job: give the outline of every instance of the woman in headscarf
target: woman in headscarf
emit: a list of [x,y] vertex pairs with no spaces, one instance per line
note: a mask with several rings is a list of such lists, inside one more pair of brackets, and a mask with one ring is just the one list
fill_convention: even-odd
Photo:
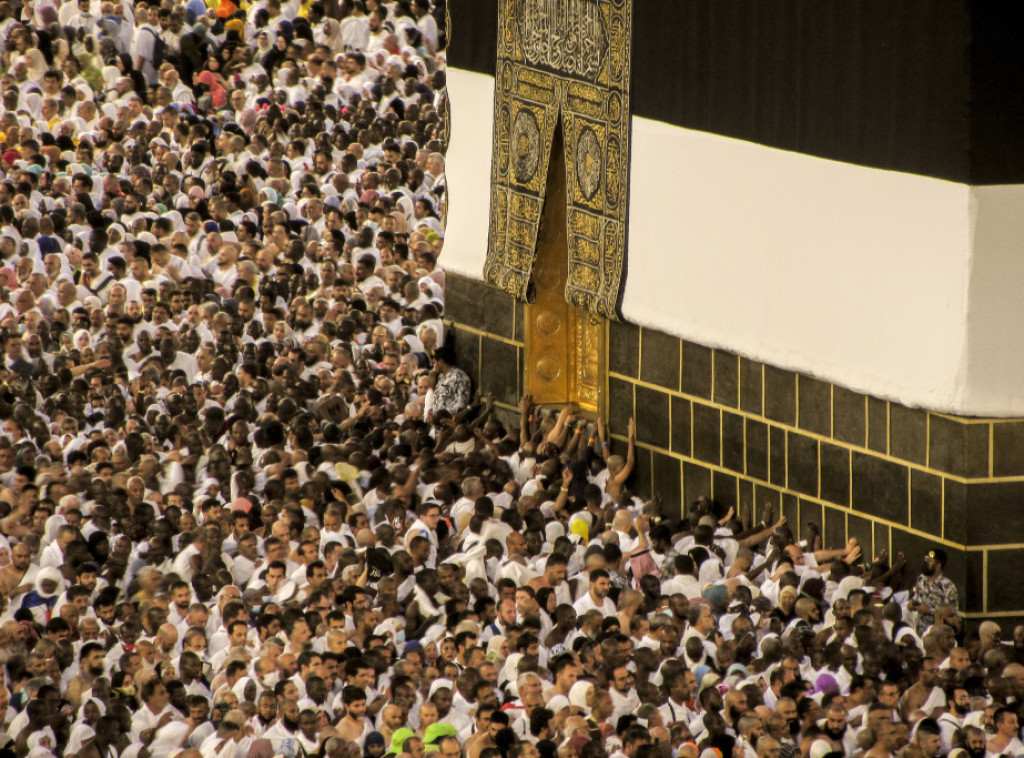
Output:
[[344,41],[342,37],[340,24],[336,19],[328,18],[324,20],[322,27],[314,32],[314,43],[328,46],[331,50],[332,54],[336,56],[344,52]]
[[74,755],[78,753],[84,743],[95,735],[95,726],[100,717],[106,714],[106,706],[98,698],[88,698],[78,710],[77,718],[72,727],[68,744],[65,750],[65,755]]
[[7,71],[12,71],[20,63],[24,63],[28,67],[27,78],[32,81],[41,84],[45,73],[49,66],[34,37],[33,33],[22,27],[15,27],[8,40],[8,48],[10,55]]
[[835,678],[830,673],[822,673],[817,677],[813,694],[820,695],[838,691],[839,686]]
[[49,754],[52,755],[57,746],[56,738],[52,728],[48,726],[42,729],[32,732],[27,739],[27,745],[30,756],[34,753],[38,756]]
[[28,92],[22,96],[24,106],[29,112],[33,120],[37,120],[41,117],[42,95],[37,92]]
[[388,215],[394,220],[394,228],[393,230],[395,234],[408,234],[408,217],[402,212],[397,210],[392,212]]
[[212,73],[219,84],[226,90],[231,86],[230,81],[230,74],[226,69],[231,60],[232,54],[232,48],[226,46],[215,54],[211,54],[207,59],[205,68]]
[[384,753],[386,748],[384,736],[380,732],[372,731],[365,738],[363,748],[363,758],[380,758]]
[[102,81],[102,89],[108,99],[117,97],[117,83],[122,76],[119,68],[111,62],[110,64],[104,65],[101,71]]
[[421,292],[427,297],[428,301],[435,299],[443,303],[444,301],[444,293],[439,284],[429,276],[423,276],[418,281]]
[[235,17],[228,20],[225,24],[225,33],[229,41],[236,41],[244,45],[246,42],[245,21],[241,18]]
[[[96,46],[91,36],[87,36],[81,53],[77,56],[82,78],[93,91],[100,91],[103,87],[102,60],[96,53]],[[74,78],[69,84],[76,86]]]
[[577,710],[580,715],[589,715],[593,702],[594,683],[589,681],[579,680],[571,688],[568,697],[570,705]]
[[114,62],[122,77],[127,77],[132,80],[134,92],[138,94],[143,103],[147,103],[147,94],[148,90],[145,79],[141,71],[135,70],[132,64],[130,55],[126,53],[121,53]]
[[204,110],[204,98],[209,98],[208,102],[215,109],[219,109],[224,107],[227,101],[227,92],[217,79],[216,75],[212,71],[205,70],[195,75],[194,80],[197,92],[201,93],[198,101],[200,110]]
[[280,345],[284,344],[285,340],[291,338],[293,333],[291,327],[283,320],[278,320],[275,324],[273,330],[273,339],[276,345]]
[[41,569],[36,575],[35,582],[35,588],[26,594],[22,600],[20,608],[29,610],[32,614],[35,621],[43,628],[49,620],[50,614],[57,601],[59,594],[62,590],[62,575],[59,569],[51,567]]
[[174,232],[182,232],[186,229],[184,221],[180,212],[176,210],[171,210],[164,214],[164,217],[170,219],[172,226]]
[[84,352],[88,348],[92,348],[92,337],[90,333],[87,329],[78,329],[74,335],[74,347],[80,351]]
[[260,29],[256,35],[256,48],[254,56],[254,63],[265,66],[265,61],[274,49],[274,38],[271,32],[266,29]]
[[785,626],[795,618],[795,607],[798,596],[798,591],[796,587],[790,586],[786,586],[780,592],[779,606],[773,610],[772,614],[780,619]]
[[268,75],[273,80],[274,73],[284,60],[288,44],[288,39],[282,34],[276,37],[270,49],[267,53],[257,57],[258,62],[262,64]]

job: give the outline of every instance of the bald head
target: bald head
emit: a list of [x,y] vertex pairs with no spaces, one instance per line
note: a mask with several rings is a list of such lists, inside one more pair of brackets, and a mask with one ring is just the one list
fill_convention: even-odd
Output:
[[571,736],[578,731],[582,734],[588,734],[589,730],[589,727],[585,718],[577,715],[573,715],[566,718],[564,729],[566,735]]
[[177,628],[173,625],[169,623],[164,623],[158,629],[157,634],[161,645],[165,650],[176,645],[179,636]]
[[1003,673],[1004,677],[1019,681],[1024,680],[1024,665],[1017,663],[1010,663],[1004,668]]
[[1001,630],[999,625],[993,621],[983,621],[979,627],[979,636],[983,645],[988,645],[997,642]]
[[699,758],[700,753],[697,747],[694,743],[688,742],[679,747],[678,758]]
[[764,758],[767,756],[773,756],[778,755],[778,751],[781,746],[778,740],[766,734],[758,739],[756,747],[758,758]]

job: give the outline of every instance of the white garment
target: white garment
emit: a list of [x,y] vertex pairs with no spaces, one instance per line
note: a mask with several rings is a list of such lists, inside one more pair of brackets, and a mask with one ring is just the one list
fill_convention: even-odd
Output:
[[600,606],[588,590],[573,606],[579,616],[591,610],[599,610],[606,616],[613,616],[616,612],[615,604],[606,596]]
[[200,551],[194,544],[190,544],[176,557],[173,563],[173,570],[186,582],[191,583],[193,577],[192,572],[191,561],[191,557],[200,555]]

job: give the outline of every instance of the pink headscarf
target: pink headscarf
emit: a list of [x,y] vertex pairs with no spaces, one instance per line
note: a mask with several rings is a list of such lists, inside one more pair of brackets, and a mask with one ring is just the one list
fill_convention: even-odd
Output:
[[390,214],[395,222],[395,233],[408,233],[408,220],[404,213],[400,211],[394,211]]
[[210,88],[210,92],[214,108],[220,108],[226,104],[227,98],[227,94],[225,89],[216,79],[213,73],[209,71],[202,71],[197,78],[198,82],[205,84]]

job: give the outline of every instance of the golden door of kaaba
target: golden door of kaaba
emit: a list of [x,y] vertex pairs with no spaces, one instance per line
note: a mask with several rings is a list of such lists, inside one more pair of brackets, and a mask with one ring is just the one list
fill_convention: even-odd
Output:
[[556,129],[553,154],[548,173],[546,196],[537,241],[537,248],[532,273],[532,303],[526,308],[526,347],[527,389],[537,403],[548,404],[575,403],[584,410],[603,413],[603,405],[606,358],[605,349],[606,320],[570,304],[565,300],[569,255],[566,219],[566,171],[561,142],[561,129]]

